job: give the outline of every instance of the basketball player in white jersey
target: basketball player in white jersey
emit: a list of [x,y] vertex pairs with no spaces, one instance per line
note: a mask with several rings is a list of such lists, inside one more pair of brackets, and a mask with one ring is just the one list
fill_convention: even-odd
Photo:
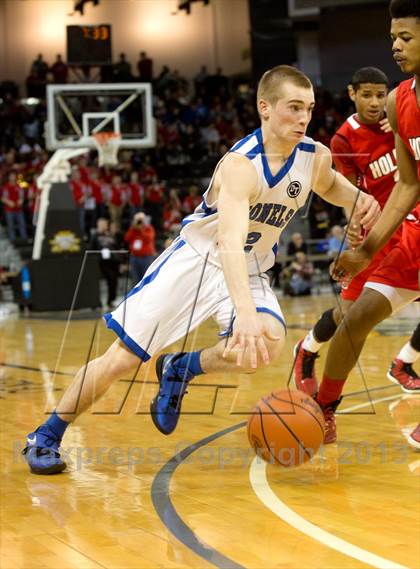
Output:
[[33,473],[48,474],[62,471],[66,466],[59,453],[61,440],[67,426],[108,390],[115,381],[137,371],[141,364],[168,345],[178,340],[211,316],[218,321],[223,338],[211,347],[195,352],[160,355],[156,365],[160,388],[151,405],[152,420],[164,435],[173,432],[180,416],[181,402],[189,382],[197,375],[218,372],[251,372],[275,359],[283,347],[286,327],[281,309],[264,273],[274,262],[279,236],[298,209],[304,205],[311,189],[333,204],[355,210],[361,224],[368,230],[379,216],[380,210],[375,198],[359,191],[344,177],[332,169],[331,154],[327,148],[305,136],[314,105],[314,94],[310,80],[294,67],[278,66],[266,72],[259,83],[257,97],[261,128],[238,142],[220,161],[201,204],[192,215],[186,218],[180,235],[149,268],[145,276],[132,290],[116,310],[104,317],[108,325],[119,337],[104,354],[81,368],[50,418],[28,437],[24,453]]

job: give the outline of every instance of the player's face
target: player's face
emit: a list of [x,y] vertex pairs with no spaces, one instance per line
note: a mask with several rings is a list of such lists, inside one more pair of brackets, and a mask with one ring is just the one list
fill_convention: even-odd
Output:
[[368,124],[372,124],[376,123],[383,118],[388,90],[385,84],[362,83],[356,91],[350,89],[350,96],[355,104],[357,113],[361,122]]
[[314,106],[314,95],[313,90],[308,88],[298,87],[289,82],[284,82],[281,87],[281,93],[279,98],[274,105],[268,104],[266,108],[269,127],[272,133],[279,139],[288,143],[297,144],[305,135],[309,123],[311,119]]
[[391,24],[391,34],[393,55],[396,62],[404,73],[412,73],[420,76],[420,19],[414,18],[406,18],[392,19]]

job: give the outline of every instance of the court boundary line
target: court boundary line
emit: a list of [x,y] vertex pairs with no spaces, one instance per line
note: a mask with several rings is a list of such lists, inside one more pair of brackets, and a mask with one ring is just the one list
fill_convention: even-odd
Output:
[[[250,482],[255,494],[265,507],[286,523],[298,531],[330,548],[335,550],[344,555],[351,557],[376,568],[381,569],[408,569],[408,567],[389,560],[368,551],[358,546],[352,544],[334,534],[327,531],[298,514],[283,502],[274,492],[269,485],[266,474],[267,463],[263,462],[256,456],[250,466],[249,475]],[[371,401],[351,406],[343,410],[343,414],[370,405]],[[401,394],[399,394],[373,400],[372,403],[379,403],[401,397]]]
[[[151,494],[152,502],[156,512],[164,525],[178,540],[195,553],[210,563],[221,569],[244,569],[246,568],[234,562],[198,538],[194,531],[184,522],[177,512],[170,497],[170,485],[172,477],[178,467],[192,454],[200,448],[221,437],[245,426],[247,422],[243,421],[206,437],[187,447],[169,459],[154,477],[151,488]],[[400,392],[385,398],[380,398],[379,401],[396,399],[404,395]],[[395,564],[392,566],[387,564],[386,569],[409,569],[400,565]],[[395,384],[371,389],[382,390],[397,386]],[[356,406],[349,407],[345,410],[351,411]],[[361,405],[369,405],[370,401]],[[353,395],[350,393],[345,396]]]
[[177,512],[172,502],[170,495],[170,483],[173,475],[178,467],[192,454],[198,449],[219,438],[243,427],[246,425],[246,420],[212,434],[185,448],[167,461],[155,476],[152,483],[151,490],[151,496],[153,505],[157,514],[166,528],[182,543],[201,558],[221,569],[245,569],[245,567],[237,563],[200,539],[197,535],[182,519]]

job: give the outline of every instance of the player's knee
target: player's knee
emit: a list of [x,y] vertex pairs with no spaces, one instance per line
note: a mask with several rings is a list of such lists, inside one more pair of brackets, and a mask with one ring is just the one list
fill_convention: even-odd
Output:
[[338,337],[342,335],[347,336],[355,343],[365,339],[372,327],[367,325],[367,321],[364,319],[363,312],[357,308],[345,314],[338,327],[336,334]]
[[358,301],[354,303],[346,313],[339,329],[341,333],[350,335],[353,341],[359,341],[365,338],[375,325],[388,316],[392,312],[388,300],[380,294],[375,291],[370,291],[365,289]]
[[283,326],[279,326],[276,330],[273,331],[273,335],[277,338],[275,340],[267,339],[264,340],[269,355],[270,363],[278,357],[282,351],[285,343],[285,330]]
[[102,364],[104,369],[104,373],[110,377],[110,378],[119,379],[135,371],[139,365],[139,358],[125,347],[119,340],[116,340],[102,356]]

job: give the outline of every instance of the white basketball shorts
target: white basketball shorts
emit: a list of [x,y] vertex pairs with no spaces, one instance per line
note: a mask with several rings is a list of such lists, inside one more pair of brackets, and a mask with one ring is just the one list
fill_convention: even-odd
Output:
[[[227,335],[232,327],[235,311],[226,286],[222,269],[204,261],[184,239],[178,237],[151,265],[143,278],[113,312],[104,315],[107,327],[113,330],[131,351],[145,361],[168,345],[184,337],[210,317],[214,317],[218,323],[221,330],[220,336]],[[250,277],[250,287],[258,311],[270,314],[286,327],[284,318],[277,299],[269,285],[267,276],[263,274]]]

